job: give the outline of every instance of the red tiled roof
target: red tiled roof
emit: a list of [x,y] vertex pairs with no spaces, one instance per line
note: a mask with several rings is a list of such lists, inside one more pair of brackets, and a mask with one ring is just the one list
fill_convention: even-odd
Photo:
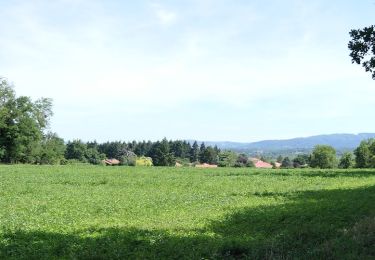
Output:
[[260,160],[256,162],[255,165],[256,168],[270,168],[274,167],[270,164],[266,162]]
[[104,162],[105,164],[112,165],[116,165],[120,164],[120,161],[116,159],[105,159]]

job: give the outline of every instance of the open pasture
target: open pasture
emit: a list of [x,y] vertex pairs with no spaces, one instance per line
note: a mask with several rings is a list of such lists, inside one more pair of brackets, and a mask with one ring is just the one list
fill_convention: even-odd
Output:
[[223,168],[214,169],[77,166],[38,166],[10,165],[0,167],[0,258],[49,259],[59,258],[98,259],[203,259],[229,259],[234,258],[273,259],[304,258],[373,259],[375,255],[375,170],[296,170],[267,170]]

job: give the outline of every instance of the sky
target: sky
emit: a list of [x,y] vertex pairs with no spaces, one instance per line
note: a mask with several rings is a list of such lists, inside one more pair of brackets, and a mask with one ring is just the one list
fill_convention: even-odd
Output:
[[141,0],[137,1],[93,0],[0,0],[0,75],[14,84],[17,95],[52,98],[54,115],[49,129],[67,140],[75,139],[105,141],[110,140],[158,140],[163,138],[247,142],[269,139],[282,139],[322,134],[375,132],[375,81],[360,66],[351,64],[348,47],[349,31],[374,24],[375,0],[369,0],[267,0],[189,0],[173,1]]

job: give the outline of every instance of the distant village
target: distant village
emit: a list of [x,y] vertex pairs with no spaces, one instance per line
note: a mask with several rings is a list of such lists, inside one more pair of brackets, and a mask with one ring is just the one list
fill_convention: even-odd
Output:
[[[255,168],[261,168],[268,169],[277,168],[281,168],[282,163],[276,162],[272,164],[261,160],[262,159],[256,158],[249,158],[249,159],[253,164]],[[201,164],[192,164],[192,163],[188,166],[199,168],[216,168],[219,166],[216,164],[203,163]],[[121,165],[121,164],[120,160],[116,159],[106,159],[102,161],[105,165],[112,166]],[[176,161],[175,166],[176,167],[183,167],[184,165]]]

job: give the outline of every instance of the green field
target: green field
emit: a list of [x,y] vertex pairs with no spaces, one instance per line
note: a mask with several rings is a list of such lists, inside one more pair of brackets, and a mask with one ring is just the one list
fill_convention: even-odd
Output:
[[164,259],[214,259],[228,258],[273,259],[298,258],[375,259],[375,170],[264,170],[221,168],[215,169],[70,166],[18,166],[0,166],[0,258],[49,259],[57,258],[100,259]]

